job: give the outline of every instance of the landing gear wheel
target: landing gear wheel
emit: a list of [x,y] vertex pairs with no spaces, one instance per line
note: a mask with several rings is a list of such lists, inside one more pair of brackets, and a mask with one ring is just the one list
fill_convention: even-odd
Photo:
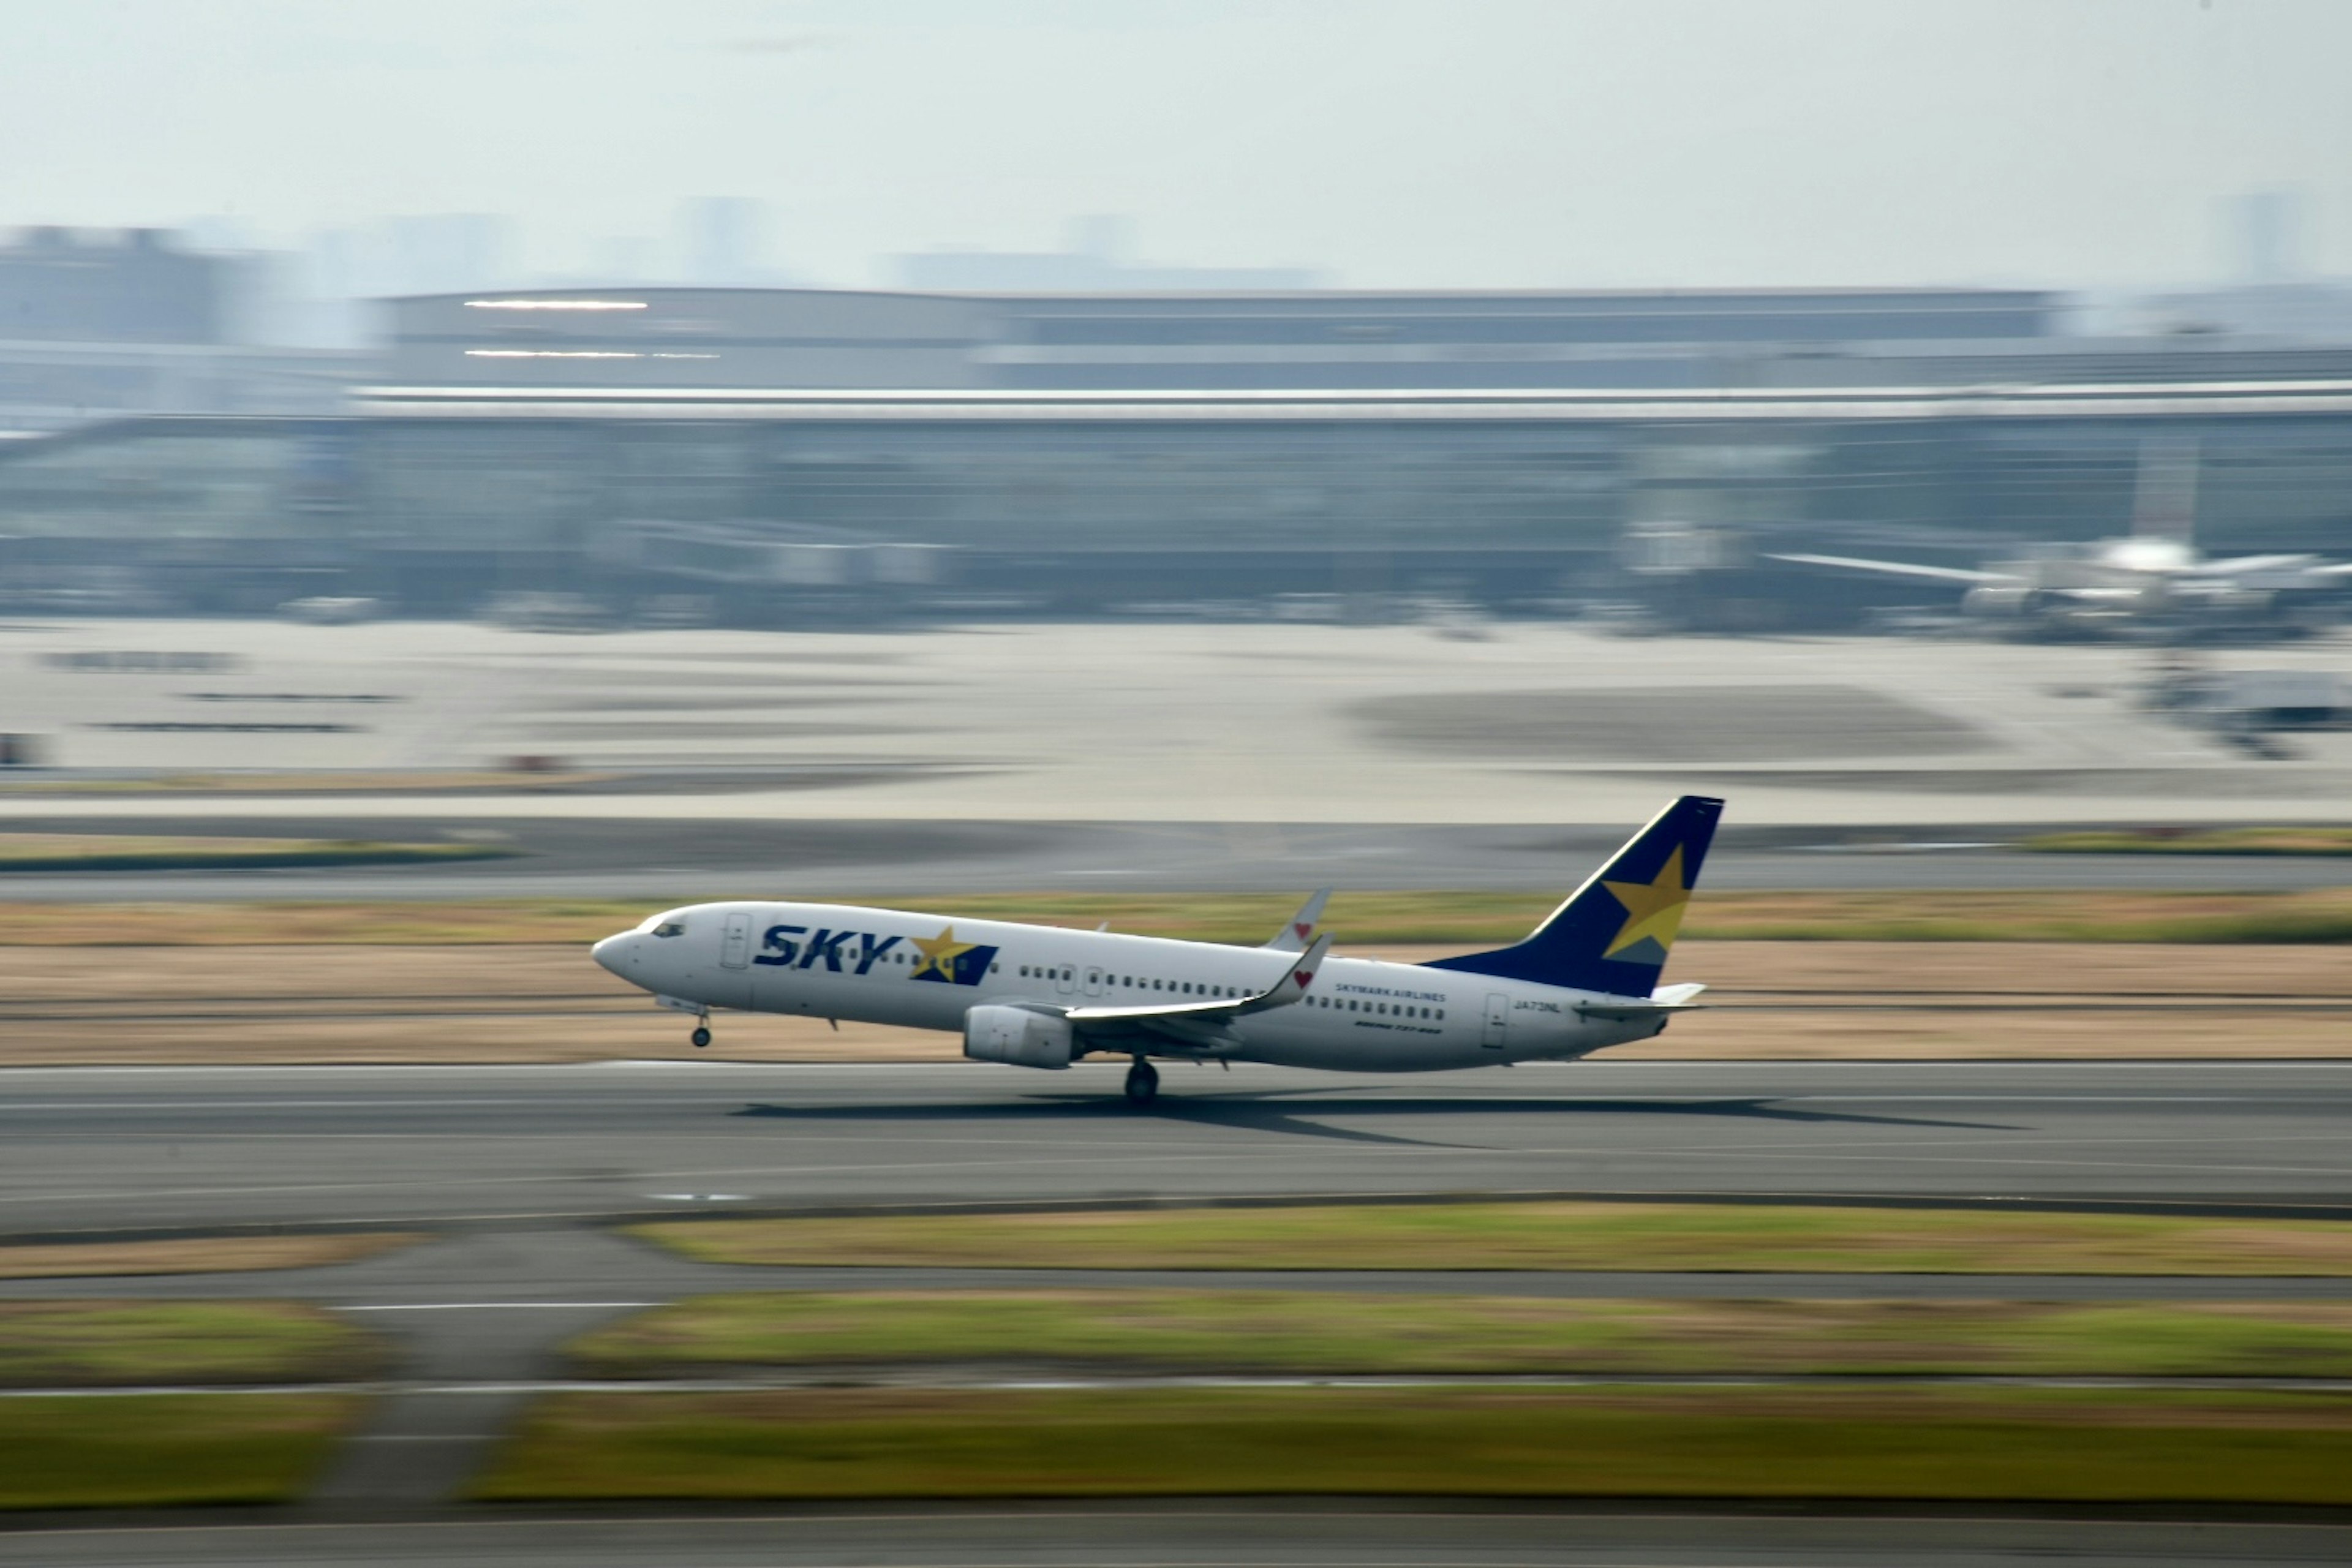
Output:
[[706,1026],[698,1026],[689,1036],[690,1043],[697,1048],[708,1047],[711,1042],[711,1031]]
[[1155,1068],[1147,1061],[1138,1058],[1131,1067],[1125,1081],[1125,1093],[1129,1103],[1138,1106],[1149,1106],[1155,1100],[1159,1085],[1159,1076]]

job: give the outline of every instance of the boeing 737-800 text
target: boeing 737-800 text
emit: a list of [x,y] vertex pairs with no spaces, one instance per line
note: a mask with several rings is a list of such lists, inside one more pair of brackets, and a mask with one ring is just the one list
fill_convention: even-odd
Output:
[[593,946],[596,962],[672,1007],[697,1015],[693,1044],[708,1046],[712,1008],[740,1009],[961,1032],[967,1058],[1034,1068],[1059,1069],[1091,1053],[1131,1058],[1127,1096],[1146,1104],[1158,1091],[1152,1058],[1259,1062],[1349,1071],[1419,1071],[1570,1058],[1655,1035],[1705,987],[1657,984],[1720,816],[1721,801],[1692,796],[1669,805],[1520,943],[1421,964],[1329,957],[1330,936],[1314,932],[1323,894],[1266,946],[1255,948],[839,905],[750,901],[699,904],[664,912]]

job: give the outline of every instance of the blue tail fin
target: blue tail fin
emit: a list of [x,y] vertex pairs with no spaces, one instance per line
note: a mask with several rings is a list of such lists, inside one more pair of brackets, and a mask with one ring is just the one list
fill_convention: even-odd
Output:
[[1431,967],[1634,997],[1648,997],[1655,987],[1712,839],[1724,803],[1717,799],[1685,795],[1663,811],[1524,941],[1511,947],[1428,963]]

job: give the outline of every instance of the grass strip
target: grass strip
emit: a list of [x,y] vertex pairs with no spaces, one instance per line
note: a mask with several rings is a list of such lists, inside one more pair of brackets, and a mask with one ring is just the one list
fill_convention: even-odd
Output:
[[306,1489],[361,1408],[358,1397],[325,1394],[177,1394],[0,1398],[0,1509],[158,1507],[289,1501]]
[[[2328,943],[2352,942],[2352,887],[2274,892],[2048,890],[1703,892],[1692,904],[1685,935],[1718,940],[2226,943]],[[589,942],[633,925],[666,903],[765,895],[768,889],[713,885],[663,900],[510,899],[439,901],[129,903],[0,902],[0,945],[500,944]],[[1090,930],[1102,921],[1129,933],[1256,944],[1278,929],[1297,905],[1290,895],[1105,894],[1099,892],[877,896],[845,901],[897,908],[952,909],[960,917],[1034,921]],[[1414,891],[1343,892],[1333,899],[1325,923],[1345,943],[1507,943],[1525,935],[1552,909],[1556,897],[1538,893]],[[497,846],[421,846],[426,849],[496,851]]]
[[379,1374],[388,1361],[381,1340],[312,1306],[290,1302],[247,1300],[172,1302],[119,1300],[0,1301],[0,1387],[43,1387],[261,1384],[352,1381]]
[[131,835],[0,834],[0,873],[255,868],[421,863],[437,864],[510,858],[522,852],[509,846],[470,843],[405,843],[358,840],[178,837]]
[[774,1265],[1114,1268],[1534,1269],[1538,1270],[2335,1276],[2352,1273],[2352,1222],[1688,1204],[1527,1203],[1213,1208],[652,1222],[631,1232],[700,1261]]
[[2352,856],[2352,826],[2252,826],[2212,829],[2138,829],[2071,832],[2036,836],[2021,840],[2016,847],[2031,852],[2087,854],[2153,854],[2282,856]]
[[2095,1391],[1692,1389],[1625,1387],[1617,1389],[828,1390],[747,1394],[562,1394],[537,1406],[475,1495],[497,1500],[1041,1497],[1292,1494],[1915,1499],[2338,1505],[2352,1501],[2352,1403],[2339,1398]]
[[2337,1377],[2352,1375],[2352,1303],[2184,1305],[1875,1300],[1642,1300],[1161,1289],[1120,1290],[743,1293],[702,1297],[656,1309],[574,1341],[569,1353],[583,1374],[605,1377],[700,1377],[747,1367],[935,1364],[1078,1365],[1145,1373],[1213,1372],[1244,1373],[1940,1374]]
[[323,1267],[350,1262],[414,1244],[425,1238],[416,1233],[374,1233],[350,1235],[227,1237],[119,1242],[0,1245],[0,1279],[83,1278],[252,1271]]

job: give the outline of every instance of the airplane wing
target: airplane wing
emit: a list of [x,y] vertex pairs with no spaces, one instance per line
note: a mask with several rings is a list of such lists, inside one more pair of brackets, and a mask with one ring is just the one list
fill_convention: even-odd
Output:
[[1856,558],[1801,553],[1768,554],[1767,559],[1790,563],[1973,584],[1985,584],[2016,581],[2013,574]]
[[2305,575],[2332,577],[2352,575],[2352,563],[2340,563],[2313,566],[2307,569]]
[[1616,1021],[1635,1021],[1706,1006],[1694,999],[1707,987],[1702,984],[1686,984],[1659,988],[1648,1000],[1611,999],[1580,1005],[1575,1009],[1580,1016]]
[[[2187,574],[2202,577],[2221,576],[2282,569],[2309,564],[2314,558],[2308,553],[2256,555],[2203,562],[2189,569]],[[2315,571],[2324,572],[2344,568],[2316,567]]]
[[1325,906],[1333,890],[1327,888],[1316,891],[1306,901],[1281,931],[1263,945],[1272,951],[1300,952],[1305,950],[1315,934]]
[[1183,1003],[1125,1006],[1082,1006],[1067,1009],[1063,1015],[1071,1024],[1096,1033],[1134,1030],[1161,1036],[1180,1045],[1196,1047],[1219,1045],[1223,1026],[1240,1017],[1295,1004],[1303,997],[1328,951],[1332,937],[1320,934],[1302,956],[1289,963],[1273,984],[1252,995]]

